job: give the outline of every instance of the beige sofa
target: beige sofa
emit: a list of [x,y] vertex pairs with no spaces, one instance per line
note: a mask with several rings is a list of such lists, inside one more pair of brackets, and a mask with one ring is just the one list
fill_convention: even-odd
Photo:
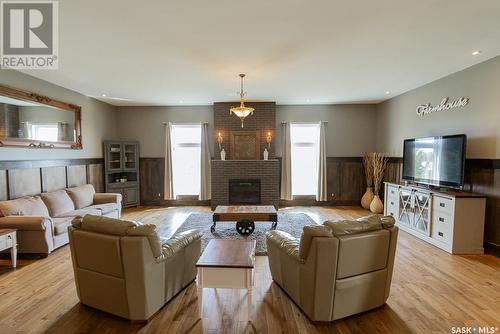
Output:
[[26,197],[5,201],[0,201],[0,228],[17,228],[18,253],[32,253],[49,254],[55,249],[68,243],[68,236],[67,229],[75,217],[89,214],[119,218],[121,213],[121,195],[109,193],[96,193],[92,185],[88,184],[79,187],[69,188],[47,193],[43,193],[38,196]]
[[75,219],[69,229],[70,244],[77,291],[80,301],[84,304],[124,318],[140,321],[147,320],[178,293],[196,278],[196,263],[200,255],[201,247],[201,233],[197,230],[189,230],[167,240],[160,238],[155,230],[155,225],[144,225],[139,223],[88,215]]
[[304,312],[312,321],[332,321],[381,306],[385,303],[389,295],[393,269],[398,231],[393,217],[381,217],[374,215],[351,221],[326,222],[322,225],[305,227],[300,240],[283,231],[270,231],[266,236],[270,269],[273,279]]

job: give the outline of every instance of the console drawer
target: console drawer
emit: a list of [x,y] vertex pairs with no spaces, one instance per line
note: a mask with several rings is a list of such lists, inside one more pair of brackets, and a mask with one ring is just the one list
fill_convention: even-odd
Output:
[[399,204],[396,200],[389,198],[387,198],[386,203],[387,207],[386,210],[386,214],[392,216],[397,220],[398,219],[399,209]]
[[398,193],[399,189],[397,188],[399,187],[389,186],[387,188],[387,194],[386,194],[388,202],[390,200],[392,200],[396,202],[398,199],[399,198]]
[[451,244],[452,240],[452,228],[453,220],[451,216],[440,213],[434,214],[432,219],[431,236],[434,239],[443,242],[447,244]]
[[434,194],[433,203],[433,208],[434,212],[440,212],[451,217],[453,217],[454,209],[454,202],[452,199],[435,195]]

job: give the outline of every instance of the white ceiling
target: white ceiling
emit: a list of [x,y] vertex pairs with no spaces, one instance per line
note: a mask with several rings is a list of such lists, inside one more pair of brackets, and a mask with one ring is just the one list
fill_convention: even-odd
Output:
[[[216,101],[237,100],[239,73],[247,73],[246,88],[249,100],[271,100],[281,104],[378,102],[460,70],[500,54],[500,1],[496,0],[349,0],[257,0],[247,1],[225,0],[150,0],[146,1],[116,0],[59,0],[60,22],[59,71],[27,71],[32,75],[116,105],[181,105],[210,104]],[[479,56],[471,56],[474,49],[483,51]],[[127,100],[111,100],[110,96]]]

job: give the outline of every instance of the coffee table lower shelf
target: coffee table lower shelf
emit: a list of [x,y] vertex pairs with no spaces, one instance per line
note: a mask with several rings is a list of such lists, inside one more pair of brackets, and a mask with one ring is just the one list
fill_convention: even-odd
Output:
[[247,289],[247,314],[248,320],[252,320],[253,306],[254,268],[234,268],[212,267],[198,267],[197,287],[198,293],[198,305],[199,317],[203,318],[203,289],[206,288],[243,289]]

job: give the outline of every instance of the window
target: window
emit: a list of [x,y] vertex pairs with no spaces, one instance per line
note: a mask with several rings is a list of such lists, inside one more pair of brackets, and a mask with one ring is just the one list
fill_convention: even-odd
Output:
[[58,127],[57,123],[53,124],[48,123],[50,124],[31,124],[31,136],[30,138],[43,141],[58,141]]
[[200,182],[201,130],[201,125],[191,125],[183,124],[181,125],[172,125],[172,148],[173,188],[175,199],[179,196],[192,195],[199,195],[200,191]]
[[319,129],[319,124],[307,124],[291,123],[291,151],[292,185],[292,196],[315,195],[317,191],[318,167],[318,157]]

